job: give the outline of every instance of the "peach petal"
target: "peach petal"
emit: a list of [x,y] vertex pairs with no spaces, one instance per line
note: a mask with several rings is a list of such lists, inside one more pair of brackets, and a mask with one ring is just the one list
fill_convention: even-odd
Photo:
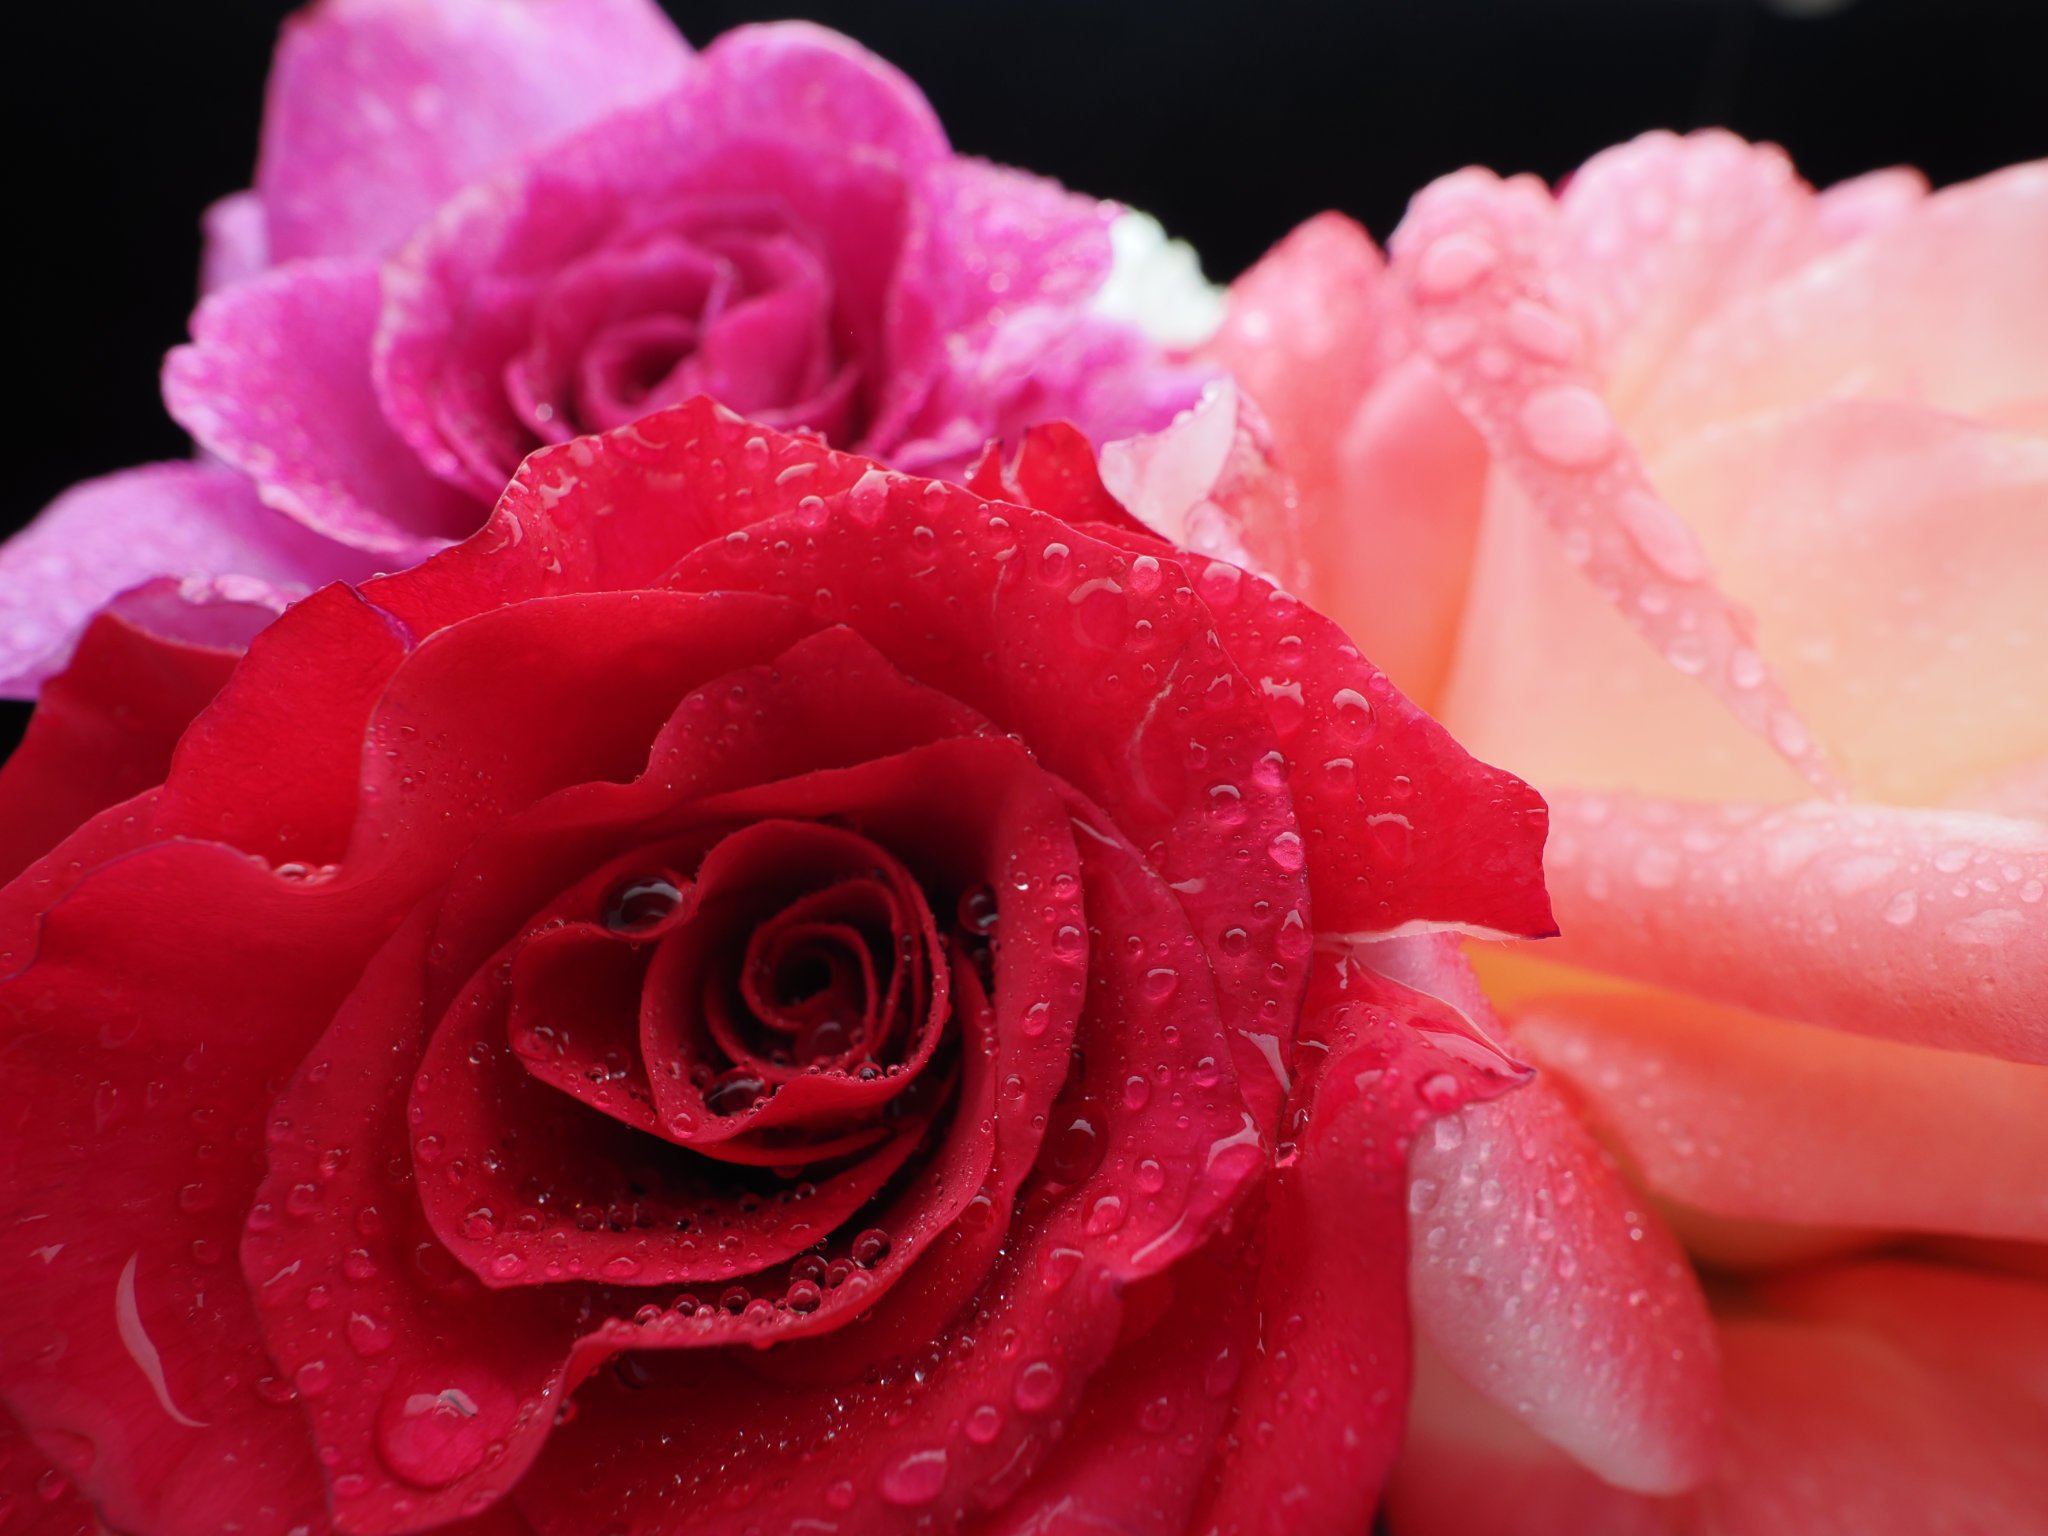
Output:
[[1432,1350],[1418,1347],[1407,1436],[1386,1495],[1385,1517],[1393,1536],[1676,1536],[1679,1504],[1608,1485],[1460,1381]]
[[[1810,733],[1757,652],[1746,617],[1715,584],[1697,538],[1653,488],[1636,452],[1621,434],[1579,344],[1557,344],[1573,327],[1549,259],[1557,241],[1557,210],[1540,184],[1463,171],[1420,193],[1394,240],[1394,276],[1416,305],[1423,341],[1453,397],[1492,455],[1564,541],[1564,553],[1670,662],[1704,682],[1743,724],[1772,744],[1811,783],[1825,790],[1835,782]],[[1445,342],[1444,327],[1461,327]]]
[[1568,995],[1528,1004],[1511,1023],[1515,1047],[1568,1085],[1595,1130],[1620,1151],[1652,1191],[1716,1215],[1780,1222],[2036,1240],[2048,1239],[2048,1185],[2038,1175],[2048,1164],[2048,1069],[1794,1024],[1667,993]]
[[2018,1393],[2048,1411],[2048,1283],[1941,1264],[1888,1259],[1811,1269],[1760,1285],[1758,1295],[1773,1316],[1852,1325],[1888,1340],[1931,1371],[1955,1382],[1980,1382],[1990,1391]]
[[1907,402],[1825,401],[1716,428],[1679,442],[1655,462],[1658,484],[1701,538],[1726,588],[1756,612],[1759,642],[1799,709],[1860,794],[1899,803],[1928,803],[1978,776],[2048,754],[2048,619],[2044,619],[2040,573],[2048,564],[2048,438],[2022,436]]
[[[1469,748],[1490,760],[1508,762],[1537,785],[1654,792],[1670,796],[1785,801],[1807,798],[1812,790],[1771,744],[1743,725],[1707,690],[1643,641],[1617,606],[1603,598],[1564,557],[1554,533],[1515,484],[1498,475],[1490,483],[1454,665],[1436,712]],[[1675,654],[1686,667],[1703,664],[1700,654],[1680,644]]]
[[1601,152],[1574,173],[1558,194],[1556,269],[1568,286],[1572,311],[1589,325],[1607,400],[1624,419],[1631,403],[1654,385],[1661,364],[1688,333],[1723,302],[1792,268],[1820,244],[1813,217],[1814,196],[1776,145],[1752,145],[1721,129],[1683,136],[1659,130]]
[[[1535,1433],[1560,1446],[1613,1484],[1642,1491],[1671,1492],[1693,1485],[1710,1468],[1717,1449],[1718,1407],[1712,1328],[1699,1287],[1679,1247],[1548,1081],[1540,1080],[1442,1119],[1418,1139],[1409,1156],[1410,1289],[1418,1328],[1458,1374]],[[1456,939],[1422,935],[1354,947],[1351,960],[1443,1001],[1466,1017],[1479,1039],[1498,1041],[1504,1033]]]
[[1744,1319],[1727,1322],[1722,1333],[1730,1419],[1729,1450],[1719,1475],[1685,1528],[1705,1536],[1925,1536],[1931,1532],[1969,1532],[1973,1536],[2036,1536],[2048,1498],[2048,1411],[2021,1396],[1929,1370],[1893,1340],[1852,1328]]
[[1895,398],[1966,416],[1993,414],[2003,403],[2048,398],[2048,166],[2047,161],[2013,167],[1930,195],[1905,214],[1729,305],[1691,337],[1662,372],[1631,424],[1646,442],[1667,441],[1698,426],[1773,411],[1828,397]]
[[1717,1445],[1716,1357],[1705,1302],[1681,1250],[1641,1197],[1631,1192],[1554,1088],[1541,1079],[1525,1089],[1440,1122],[1410,1153],[1411,1287],[1418,1326],[1459,1375],[1608,1481],[1637,1491],[1669,1493],[1691,1486],[1710,1469]]
[[1810,803],[1779,809],[1567,793],[1550,797],[1554,821],[1545,868],[1564,937],[1545,957],[1829,1028],[2027,1062],[2048,1064],[2048,826],[1979,814]]

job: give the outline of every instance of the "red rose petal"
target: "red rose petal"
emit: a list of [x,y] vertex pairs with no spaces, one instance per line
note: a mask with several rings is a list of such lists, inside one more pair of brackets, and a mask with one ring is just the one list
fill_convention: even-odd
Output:
[[[336,889],[279,880],[259,863],[220,845],[174,840],[134,852],[98,869],[46,913],[35,959],[0,983],[0,1008],[17,1021],[7,1048],[13,1108],[0,1137],[0,1163],[11,1169],[0,1218],[9,1246],[0,1263],[0,1352],[11,1362],[6,1403],[117,1527],[203,1536],[232,1519],[269,1536],[323,1519],[320,1474],[303,1421],[265,1351],[253,1305],[232,1267],[243,1217],[257,1191],[269,1083],[290,1072],[346,992],[386,921],[371,905]],[[82,1199],[76,1170],[89,1158],[108,1199]]]
[[[46,684],[22,742],[0,768],[0,884],[10,881],[96,814],[162,783],[179,736],[222,686],[237,659],[232,652],[163,640],[119,617],[108,614],[91,623],[66,670]],[[0,975],[10,968],[0,957]]]
[[[1283,1091],[1268,1063],[1287,1061],[1287,1027],[1307,945],[1304,861],[1269,724],[1248,683],[1214,642],[1209,617],[1173,560],[1131,555],[1045,514],[982,503],[956,488],[874,473],[848,487],[842,457],[816,448],[821,474],[792,482],[811,494],[785,515],[699,549],[678,567],[674,581],[687,589],[779,591],[811,604],[822,619],[849,623],[898,666],[1023,737],[1046,765],[1101,805],[1111,821],[1155,857],[1210,948],[1243,960],[1242,982],[1224,990],[1239,1074],[1261,1120],[1270,1124]],[[613,480],[614,506],[646,508],[647,492]],[[617,436],[597,441],[608,460],[640,450]]]
[[241,1266],[268,1351],[319,1446],[338,1529],[367,1536],[427,1529],[489,1506],[531,1461],[557,1412],[573,1323],[533,1291],[488,1293],[441,1245],[420,1215],[415,1170],[433,1176],[406,1125],[406,1095],[426,1034],[419,1002],[430,916],[422,911],[377,955],[275,1105],[268,1171],[241,1238]]
[[[1074,1422],[1016,1499],[969,1529],[977,1536],[1041,1536],[1048,1532],[1101,1529],[1131,1536],[1187,1536],[1211,1474],[1211,1450],[1231,1421],[1234,1389],[1257,1342],[1252,1302],[1259,1251],[1223,1238],[1178,1262],[1157,1284],[1170,1288],[1171,1302],[1143,1333],[1123,1343],[1090,1383]],[[993,1415],[977,1407],[965,1422],[968,1435],[985,1433]]]
[[[1540,938],[1556,932],[1541,882],[1540,854],[1548,818],[1541,797],[1518,778],[1470,758],[1435,721],[1411,703],[1331,622],[1262,579],[1220,560],[1199,568],[1195,583],[1231,659],[1255,685],[1286,758],[1286,774],[1305,841],[1270,851],[1308,862],[1317,930],[1367,936],[1441,926]],[[1035,483],[1068,500],[1046,509],[1062,516],[1094,515],[1101,487],[1069,453],[1058,476],[1044,475]],[[1176,553],[1163,543],[1100,529],[1155,563]]]
[[346,587],[335,584],[312,595],[251,643],[249,653],[179,742],[164,788],[157,826],[159,835],[219,838],[279,864],[325,865],[341,859],[356,819],[364,732],[376,700],[407,653],[406,638],[379,612]]

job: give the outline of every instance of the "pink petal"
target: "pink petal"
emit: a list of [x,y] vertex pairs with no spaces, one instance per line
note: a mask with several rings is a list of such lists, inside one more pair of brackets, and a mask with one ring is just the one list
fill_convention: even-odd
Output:
[[388,253],[443,201],[493,167],[627,106],[651,99],[685,78],[689,48],[653,0],[354,0],[323,0],[287,21],[271,75],[257,185],[268,221],[270,256],[278,262],[309,256],[377,257]]
[[200,278],[201,295],[218,291],[257,275],[270,266],[267,223],[261,200],[254,191],[243,191],[219,199],[206,209],[202,221],[204,239]]
[[1669,360],[1632,425],[1648,440],[1667,441],[1701,426],[1792,407],[1826,397],[1906,400],[1963,416],[1995,416],[2002,407],[2048,397],[2048,268],[2036,256],[2048,243],[2048,162],[2015,167],[1935,193],[1871,233],[1726,306]]
[[1593,1127],[1623,1153],[1651,1190],[1713,1214],[1755,1220],[2048,1240],[2048,1192],[2037,1171],[2048,1164],[2048,1075],[2038,1067],[1788,1024],[1700,1001],[1644,992],[1558,997],[1529,1004],[1512,1022],[1515,1045],[1572,1087]]
[[1658,486],[1698,534],[1726,588],[1756,613],[1759,642],[1798,708],[1861,795],[1919,805],[1944,797],[1968,779],[2048,753],[2048,633],[2041,628],[2041,572],[2048,564],[2048,439],[1967,421],[1939,410],[1900,401],[1823,400],[1714,428],[1676,443],[1655,461]]
[[1271,427],[1277,464],[1298,487],[1299,504],[1271,527],[1253,509],[1245,534],[1254,556],[1271,567],[1303,540],[1307,564],[1299,592],[1358,639],[1410,696],[1433,708],[1449,664],[1479,517],[1486,465],[1483,446],[1452,404],[1424,359],[1410,356],[1411,329],[1386,280],[1383,262],[1366,232],[1339,214],[1323,214],[1296,229],[1232,286],[1226,325],[1201,355],[1230,368]]
[[[1292,485],[1272,465],[1263,436],[1263,424],[1227,377],[1205,390],[1200,401],[1161,430],[1104,444],[1100,457],[1103,486],[1144,525],[1175,546],[1253,571],[1272,572],[1275,582],[1288,586],[1298,572],[1299,531],[1289,527],[1299,512]],[[1262,548],[1256,556],[1247,545],[1247,529],[1260,527]]]
[[171,414],[207,449],[252,478],[264,503],[334,541],[410,563],[481,524],[485,509],[433,479],[385,422],[370,383],[370,346],[380,300],[377,272],[370,264],[338,262],[294,263],[205,300],[193,314],[193,343],[172,350],[164,366],[164,397]]
[[1683,1253],[1643,1198],[1631,1191],[1550,1082],[1540,1079],[1526,1089],[1444,1120],[1418,1143],[1410,1158],[1411,1286],[1418,1327],[1459,1376],[1612,1484],[1644,1492],[1669,1493],[1689,1487],[1710,1471],[1718,1446],[1717,1360],[1704,1300]]
[[738,27],[718,38],[703,56],[705,88],[691,115],[709,140],[770,134],[793,141],[842,148],[854,146],[909,168],[940,160],[950,153],[942,125],[917,86],[894,67],[840,33],[806,22],[786,22]]
[[1565,553],[1670,662],[1704,681],[1740,721],[1772,743],[1810,782],[1827,788],[1833,779],[1802,722],[1754,651],[1749,622],[1717,586],[1695,535],[1654,491],[1633,448],[1624,440],[1586,359],[1579,321],[1560,307],[1572,298],[1546,260],[1558,238],[1556,206],[1539,184],[1471,171],[1441,180],[1418,196],[1394,241],[1395,276],[1417,307],[1420,334],[1450,392],[1501,467],[1561,537]]
[[2048,827],[1973,813],[1807,804],[1780,810],[1580,795],[1559,797],[1546,868],[1565,937],[1551,957],[1804,1022],[1921,1044],[2048,1064]]
[[1671,351],[1722,304],[1792,268],[1822,243],[1814,227],[1814,197],[1777,145],[1751,145],[1722,129],[1681,136],[1659,130],[1599,153],[1570,176],[1559,194],[1554,270],[1568,287],[1571,310],[1590,330],[1588,351],[1598,358],[1605,398],[1622,415],[1655,382]]
[[367,562],[353,550],[331,542],[261,505],[250,481],[226,468],[198,463],[163,463],[124,471],[80,484],[62,495],[0,550],[0,695],[32,698],[43,681],[64,666],[81,625],[119,593],[157,577],[227,584],[209,589],[212,597],[256,604],[274,613],[284,602],[327,580],[368,575]]

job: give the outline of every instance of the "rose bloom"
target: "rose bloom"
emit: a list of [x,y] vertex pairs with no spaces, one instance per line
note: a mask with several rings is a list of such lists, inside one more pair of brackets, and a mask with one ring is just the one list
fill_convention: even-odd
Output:
[[[20,1427],[0,1464],[37,1530],[154,1533],[757,1533],[1363,1530],[1393,1455],[1406,1387],[1404,1153],[1417,1127],[1527,1076],[1419,981],[1443,930],[1546,934],[1542,802],[1520,781],[1472,760],[1318,613],[1237,565],[1185,554],[1109,495],[1078,432],[1041,428],[960,486],[898,473],[697,401],[532,456],[479,534],[403,574],[314,592],[235,656],[103,615],[50,688],[0,786],[9,885],[0,890],[0,1397]],[[1213,410],[1119,461],[1130,495],[1165,521],[1216,520],[1260,483],[1250,429]]]
[[1561,188],[1463,171],[1419,196],[1383,260],[1358,228],[1332,215],[1300,229],[1237,285],[1218,353],[1260,400],[1303,494],[1309,566],[1302,587],[1473,747],[1530,775],[1558,814],[1547,862],[1563,945],[1481,957],[1488,993],[1541,1077],[1528,1089],[1440,1124],[1415,1152],[1411,1198],[1417,1320],[1431,1347],[1389,1513],[1397,1533],[2038,1533],[2048,1502],[2048,628],[2048,166],[2024,166],[1932,194],[1916,173],[1890,170],[1816,194],[1774,149],[1711,134],[1648,137],[1597,156]]
[[[705,393],[766,424],[800,428],[905,469],[956,472],[989,438],[1062,417],[1099,440],[1163,426],[1198,385],[1123,318],[1130,278],[1110,287],[1117,207],[953,152],[924,97],[894,69],[840,36],[803,24],[739,29],[695,55],[652,0],[320,0],[287,22],[272,72],[254,188],[213,208],[192,337],[165,365],[165,403],[203,451],[200,462],[148,466],[74,487],[0,555],[0,689],[24,697],[61,665],[79,626],[106,601],[153,578],[173,578],[248,634],[313,585],[402,567],[477,529],[525,453]],[[1127,221],[1118,235],[1139,269],[1201,300],[1198,273],[1145,264],[1146,233]]]

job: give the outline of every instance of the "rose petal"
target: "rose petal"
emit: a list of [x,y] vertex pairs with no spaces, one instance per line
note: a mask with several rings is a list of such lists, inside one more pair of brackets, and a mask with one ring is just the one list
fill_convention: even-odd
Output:
[[116,595],[153,578],[232,578],[235,598],[276,608],[327,580],[368,575],[369,563],[352,550],[331,542],[261,505],[249,481],[223,467],[165,462],[82,482],[61,496],[0,549],[0,694],[33,698],[39,685],[62,668],[79,628]]
[[1390,1529],[1407,1536],[1681,1536],[1680,1507],[1675,1501],[1626,1490],[1604,1481],[1459,1379],[1425,1341],[1418,1349],[1406,1438],[1388,1490],[1384,1514]]
[[[1521,781],[1466,756],[1438,725],[1399,693],[1331,622],[1257,576],[1219,559],[1205,564],[1195,582],[1232,663],[1255,679],[1271,726],[1283,746],[1322,932],[1364,937],[1440,927],[1539,936],[1555,931],[1534,867],[1548,820],[1540,798]],[[1134,442],[1108,457],[1154,515],[1229,460],[1221,434],[1199,413],[1179,424],[1174,445]],[[1171,545],[1124,531],[1123,521],[1094,529],[1138,555],[1129,578],[1153,583],[1179,557]],[[1066,517],[1095,517],[1101,488],[1087,484],[1076,465],[1066,477],[1046,477],[1037,488]],[[1283,866],[1300,852],[1282,834],[1267,850]],[[1211,789],[1227,818],[1236,785]],[[1019,465],[1036,457],[1027,441]],[[1370,838],[1354,835],[1362,820]]]
[[[1181,1260],[1159,1284],[1170,1287],[1171,1302],[1136,1338],[1127,1338],[1089,1386],[1076,1420],[1015,1500],[973,1528],[977,1536],[1038,1536],[1065,1528],[1112,1530],[1134,1536],[1186,1536],[1213,1471],[1207,1450],[1225,1432],[1232,1415],[1234,1390],[1254,1346],[1251,1286],[1256,1278],[1251,1254],[1224,1240]],[[977,1433],[986,1419],[969,1421]]]
[[1698,534],[1728,589],[1757,613],[1759,640],[1798,707],[1862,795],[1905,805],[1944,799],[1965,782],[2048,752],[2048,642],[2039,625],[2038,582],[2028,578],[2048,560],[2048,530],[2038,512],[2048,495],[2048,441],[1901,401],[1826,400],[1708,430],[1678,442],[1656,460],[1657,483]]
[[1666,659],[1702,681],[1741,722],[1771,744],[1810,782],[1825,789],[1834,782],[1810,735],[1754,647],[1749,622],[1721,590],[1694,534],[1652,487],[1634,448],[1623,438],[1586,357],[1583,338],[1559,305],[1571,301],[1549,257],[1557,237],[1557,208],[1539,184],[1470,171],[1440,181],[1418,196],[1394,241],[1394,275],[1416,308],[1423,341],[1451,395],[1484,440],[1493,460],[1560,536],[1565,553]]
[[651,0],[540,0],[510,8],[493,0],[330,0],[287,22],[270,79],[258,180],[273,259],[385,256],[445,199],[499,163],[679,84],[688,74],[689,48]]
[[1999,1536],[2026,1536],[2048,1504],[2048,1466],[2038,1452],[2048,1435],[2048,1408],[1978,1380],[1959,1380],[1928,1369],[1891,1339],[1856,1329],[1740,1319],[1722,1329],[1730,1431],[1728,1455],[1714,1486],[1703,1494],[1697,1529],[1757,1536],[1788,1530],[1910,1536],[1947,1527]]
[[1790,1024],[1663,993],[1559,997],[1529,1004],[1512,1019],[1515,1044],[1572,1087],[1593,1126],[1620,1147],[1649,1188],[1713,1214],[1773,1221],[2032,1239],[2048,1238],[2048,1192],[2026,1172],[2048,1157],[2048,1072],[2041,1068]]
[[1597,357],[1605,397],[1626,418],[1636,401],[1660,382],[1660,372],[1675,348],[1731,298],[1770,282],[1819,250],[1814,196],[1777,145],[1751,145],[1723,129],[1681,136],[1659,130],[1598,153],[1570,176],[1558,195],[1556,268],[1570,287],[1572,310],[1589,328],[1588,352]]
[[457,1515],[482,1512],[530,1462],[551,1425],[573,1325],[532,1291],[490,1297],[441,1247],[418,1212],[415,1179],[403,1173],[413,1141],[406,1126],[406,1094],[426,1029],[419,1002],[431,913],[422,912],[384,947],[306,1056],[273,1110],[269,1170],[251,1206],[241,1244],[242,1273],[267,1346],[327,1455],[322,1462],[339,1530],[380,1535],[431,1528]]
[[237,846],[278,863],[326,864],[340,858],[356,815],[363,735],[373,705],[407,651],[406,638],[350,589],[336,583],[295,606],[280,623],[257,637],[220,692],[179,740],[159,808],[157,834],[233,839]]
[[[1497,1102],[1478,1104],[1438,1123],[1409,1156],[1410,1233],[1420,1233],[1409,1268],[1419,1324],[1450,1363],[1504,1409],[1618,1485],[1660,1491],[1692,1485],[1710,1468],[1719,1442],[1712,1332],[1703,1297],[1671,1235],[1625,1184],[1550,1081],[1539,1080]],[[1357,947],[1353,959],[1449,1005],[1496,1051],[1504,1032],[1459,944],[1445,935]]]
[[[1232,369],[1271,427],[1277,462],[1298,487],[1300,536],[1306,547],[1300,594],[1356,638],[1413,699],[1432,708],[1449,665],[1480,513],[1486,466],[1484,447],[1443,390],[1426,358],[1410,354],[1411,328],[1390,294],[1382,260],[1364,231],[1341,215],[1322,214],[1298,228],[1233,285],[1225,328],[1202,353]],[[1268,566],[1296,540],[1292,526],[1269,527],[1256,504],[1244,513],[1249,546]]]
[[252,278],[270,266],[267,221],[260,197],[253,191],[243,191],[218,199],[205,210],[202,220],[204,239],[200,273],[200,291],[203,296]]
[[[236,659],[232,652],[162,640],[115,614],[97,619],[86,631],[66,670],[48,684],[21,743],[0,768],[0,884],[9,881],[103,809],[162,783],[178,737],[227,679]],[[0,956],[0,975],[12,968]]]
[[368,365],[379,300],[375,266],[339,260],[301,263],[281,268],[203,300],[192,319],[194,341],[168,354],[163,382],[166,407],[203,447],[252,478],[264,503],[338,543],[409,562],[422,558],[445,539],[468,534],[480,519],[473,505],[429,476],[393,433],[370,387]]
[[1907,214],[1721,309],[1664,368],[1631,424],[1647,441],[1668,442],[1706,423],[1723,423],[1833,397],[1906,400],[1954,415],[1996,418],[2001,408],[2048,397],[2048,278],[2028,254],[2048,241],[2048,163],[2015,166],[1929,195]]
[[33,1443],[12,1416],[0,1408],[0,1508],[30,1536],[93,1536],[99,1528],[92,1506],[63,1473]]
[[1929,1046],[2048,1064],[2048,830],[2034,823],[1967,813],[1806,804],[1778,810],[1602,796],[1565,796],[1556,802],[1556,831],[1548,854],[1549,884],[1567,937],[1548,957],[1792,1019]]
[[[136,851],[96,870],[45,914],[35,958],[0,983],[0,1005],[13,1019],[41,1021],[9,1034],[9,1082],[20,1097],[4,1126],[6,1262],[0,1264],[9,1406],[47,1448],[64,1447],[65,1467],[114,1526],[200,1535],[231,1521],[272,1536],[325,1519],[319,1468],[302,1416],[264,1351],[252,1302],[231,1269],[243,1215],[257,1191],[267,1082],[292,1068],[351,984],[383,918],[364,903],[291,883],[222,845],[173,840]],[[116,1204],[77,1197],[82,1137]],[[113,982],[104,957],[116,949],[125,959]]]
[[1617,1486],[1655,1494],[1683,1490],[1709,1472],[1719,1446],[1717,1360],[1706,1305],[1682,1251],[1645,1202],[1630,1190],[1551,1085],[1542,1082],[1444,1121],[1419,1141],[1411,1160],[1412,1283],[1418,1326],[1457,1373],[1533,1429]]

